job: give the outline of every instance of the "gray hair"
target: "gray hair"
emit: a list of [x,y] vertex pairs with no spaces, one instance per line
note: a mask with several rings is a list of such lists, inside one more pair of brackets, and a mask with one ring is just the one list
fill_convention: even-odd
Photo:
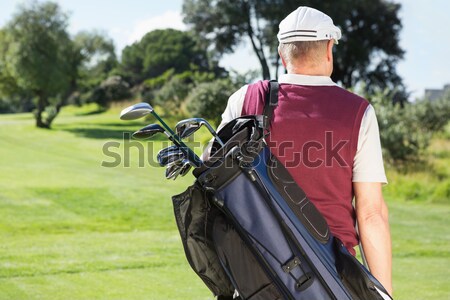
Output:
[[300,41],[288,43],[281,43],[279,46],[279,50],[280,54],[283,58],[287,65],[287,66],[291,66],[295,64],[295,62],[305,62],[308,64],[318,64],[321,56],[326,52],[328,40],[320,40],[318,41]]

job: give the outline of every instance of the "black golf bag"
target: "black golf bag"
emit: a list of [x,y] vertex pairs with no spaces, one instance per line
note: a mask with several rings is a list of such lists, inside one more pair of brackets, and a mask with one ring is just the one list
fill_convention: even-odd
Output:
[[246,116],[233,120],[217,133],[226,146],[221,147],[215,142],[209,159],[204,166],[193,171],[197,181],[183,193],[173,197],[175,217],[182,240],[186,256],[192,268],[218,299],[232,299],[238,294],[241,299],[261,300],[276,299],[359,299],[363,300],[380,299],[391,299],[381,284],[351,255],[340,241],[331,234],[326,221],[281,163],[272,155],[264,140],[272,112],[278,101],[278,84],[271,82],[270,99],[266,104],[263,116]]

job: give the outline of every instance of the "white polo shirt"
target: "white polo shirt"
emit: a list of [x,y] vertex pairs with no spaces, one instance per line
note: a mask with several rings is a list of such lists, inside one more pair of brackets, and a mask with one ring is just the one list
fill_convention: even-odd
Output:
[[[352,182],[380,182],[386,184],[387,180],[384,168],[377,119],[373,108],[370,104],[366,110],[363,117],[360,128],[356,154],[354,159]],[[336,86],[329,76],[314,76],[294,74],[282,74],[278,80],[280,84],[290,84],[310,86]],[[227,106],[222,116],[222,121],[219,128],[222,128],[225,124],[241,115],[248,86],[245,85],[229,97]]]

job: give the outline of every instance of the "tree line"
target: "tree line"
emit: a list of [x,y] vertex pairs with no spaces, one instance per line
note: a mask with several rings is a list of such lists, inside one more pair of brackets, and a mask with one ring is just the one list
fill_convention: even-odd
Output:
[[[142,39],[124,48],[118,59],[113,41],[99,31],[85,31],[72,36],[68,32],[69,16],[57,3],[36,1],[20,6],[7,24],[0,31],[0,112],[34,111],[37,127],[49,128],[63,106],[69,104],[82,105],[93,101],[105,109],[113,101],[135,97],[154,104],[159,104],[170,112],[177,113],[184,108],[194,115],[209,118],[217,123],[231,93],[241,85],[257,78],[263,79],[276,78],[282,68],[277,51],[278,43],[276,37],[279,22],[299,5],[298,1],[282,0],[183,0],[182,12],[187,31],[169,29],[149,31]],[[407,102],[408,92],[396,70],[396,64],[405,54],[399,43],[399,36],[402,26],[399,16],[400,4],[383,0],[338,1],[306,0],[300,4],[314,7],[327,13],[342,30],[344,36],[335,53],[333,80],[345,87],[362,89],[368,99],[378,99],[380,94],[391,105],[398,102],[402,108]],[[225,54],[234,52],[242,43],[249,43],[260,64],[259,73],[237,74],[220,66],[220,59]]]

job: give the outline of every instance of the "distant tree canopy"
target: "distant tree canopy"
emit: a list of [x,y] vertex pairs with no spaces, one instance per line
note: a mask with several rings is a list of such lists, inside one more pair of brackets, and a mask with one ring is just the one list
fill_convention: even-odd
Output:
[[98,84],[103,78],[99,74],[103,72],[107,72],[117,64],[113,43],[97,33],[80,33],[73,40],[67,32],[68,22],[68,17],[56,3],[48,2],[42,3],[34,1],[27,5],[21,6],[8,24],[0,30],[0,95],[12,99],[18,99],[22,102],[27,102],[29,98],[36,99],[35,112],[36,126],[44,128],[50,128],[52,122],[59,112],[61,107],[66,104],[66,100],[78,87],[80,79],[94,76],[100,77]]
[[67,32],[67,15],[62,12],[57,4],[51,3],[40,4],[33,1],[29,6],[20,7],[18,12],[8,24],[4,30],[1,43],[5,43],[1,58],[3,67],[2,71],[10,80],[10,87],[3,90],[10,92],[17,88],[24,91],[28,91],[37,98],[36,123],[37,127],[49,127],[55,115],[55,110],[49,111],[46,117],[42,117],[44,110],[54,102],[49,99],[53,99],[68,89],[70,83],[71,67],[70,60],[73,45]]
[[[82,104],[88,102],[94,102],[105,108],[109,105],[109,101],[114,100],[118,100],[123,97],[116,98],[109,96],[125,95],[129,94],[123,90],[126,86],[118,76],[108,77],[118,68],[118,61],[115,52],[113,41],[105,36],[101,33],[96,31],[88,32],[84,31],[77,34],[73,40],[75,47],[74,56],[74,76],[72,94],[76,89],[76,92],[71,99],[72,104]],[[115,86],[123,92],[117,93],[106,92],[105,87],[111,87],[111,82]]]
[[184,20],[197,34],[205,39],[220,54],[233,52],[239,44],[249,39],[253,49],[261,65],[263,78],[267,79],[271,77],[269,66],[270,62],[277,72],[280,63],[277,51],[278,42],[276,37],[279,22],[291,12],[301,5],[313,7],[322,11],[329,15],[337,26],[341,28],[343,37],[335,52],[335,66],[332,78],[349,88],[361,82],[365,83],[370,92],[378,89],[402,87],[402,81],[395,69],[397,63],[402,57],[404,52],[399,45],[399,34],[402,27],[401,21],[398,16],[400,5],[383,0],[362,0],[358,1],[348,0],[333,1],[313,0],[296,1],[284,0],[238,0],[234,1],[220,0],[183,0],[183,7]]
[[76,53],[80,58],[77,66],[83,78],[90,78],[95,79],[99,82],[105,79],[110,72],[116,68],[117,68],[118,64],[113,41],[100,32],[94,31],[83,31],[75,35],[73,41],[76,47]]
[[148,33],[138,42],[124,48],[122,54],[121,71],[133,85],[138,84],[146,79],[160,76],[167,70],[173,69],[175,73],[181,73],[185,71],[196,69],[201,71],[210,69],[208,56],[206,51],[200,48],[194,39],[189,33],[172,29],[166,29],[164,30],[155,30]]

